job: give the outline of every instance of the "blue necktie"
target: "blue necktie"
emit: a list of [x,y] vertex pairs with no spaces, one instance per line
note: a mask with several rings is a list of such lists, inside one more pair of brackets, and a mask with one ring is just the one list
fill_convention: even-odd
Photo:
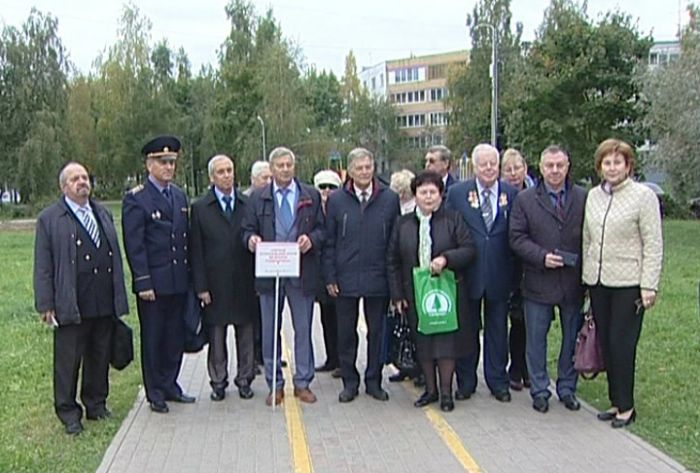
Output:
[[278,189],[278,191],[281,195],[281,199],[279,216],[280,220],[285,229],[290,229],[292,225],[293,220],[293,216],[291,207],[288,201],[287,197],[290,191],[287,187],[284,189]]
[[229,220],[231,220],[233,216],[233,211],[231,203],[232,203],[232,197],[227,195],[226,195],[222,197],[225,204],[225,208],[224,212],[226,216]]
[[172,206],[172,202],[170,189],[167,187],[162,190],[162,193],[167,202],[170,206]]

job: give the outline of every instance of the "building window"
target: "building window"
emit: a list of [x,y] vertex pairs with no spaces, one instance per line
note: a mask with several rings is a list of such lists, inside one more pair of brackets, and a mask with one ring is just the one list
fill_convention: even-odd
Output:
[[384,76],[383,74],[384,73],[380,74],[380,87],[384,88]]
[[649,59],[649,63],[652,65],[657,65],[658,63],[658,54],[656,53],[651,53]]
[[376,78],[374,77],[371,78],[372,90],[374,91],[376,88]]

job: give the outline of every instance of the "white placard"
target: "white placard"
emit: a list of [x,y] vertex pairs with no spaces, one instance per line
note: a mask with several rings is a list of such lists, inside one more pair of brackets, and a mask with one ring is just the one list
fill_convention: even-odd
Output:
[[294,242],[259,242],[256,247],[255,258],[255,273],[256,277],[300,277],[300,257],[301,255],[298,243]]

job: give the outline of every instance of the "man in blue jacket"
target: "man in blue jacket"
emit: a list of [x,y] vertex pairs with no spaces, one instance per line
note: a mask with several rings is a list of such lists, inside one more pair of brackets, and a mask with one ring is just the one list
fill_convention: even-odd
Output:
[[[270,392],[266,400],[267,405],[283,403],[284,395],[284,381],[281,365],[281,347],[280,338],[281,316],[285,298],[289,304],[294,331],[295,374],[293,379],[295,396],[305,403],[314,403],[318,399],[309,387],[315,375],[312,335],[313,308],[320,275],[318,252],[322,249],[324,241],[324,219],[320,195],[316,189],[300,182],[295,176],[295,155],[289,148],[279,147],[270,152],[271,183],[254,191],[250,198],[243,225],[243,242],[253,254],[259,242],[296,242],[301,253],[300,278],[283,278],[280,282],[279,298],[278,331],[274,333],[275,301],[275,278],[256,278],[255,287],[260,296],[260,303],[262,323],[262,347],[266,379]],[[273,361],[276,357],[276,385],[273,386]],[[274,336],[278,338],[277,353],[273,354]]]
[[348,171],[351,178],[342,189],[330,195],[328,200],[326,222],[326,246],[324,250],[324,272],[327,290],[330,296],[336,298],[336,307],[338,322],[338,348],[340,365],[344,388],[339,396],[339,402],[350,402],[358,395],[360,376],[355,366],[358,346],[357,329],[359,302],[362,297],[367,330],[367,365],[365,373],[366,393],[378,400],[386,401],[390,397],[381,387],[383,320],[387,313],[389,298],[386,258],[388,242],[394,222],[400,212],[399,196],[388,188],[380,184],[374,176],[375,167],[372,153],[364,148],[356,148],[348,154]]
[[196,399],[184,393],[177,382],[183,355],[185,331],[184,317],[188,290],[188,201],[183,191],[173,183],[176,161],[180,147],[179,139],[171,136],[160,136],[147,143],[141,151],[145,156],[148,175],[146,182],[129,191],[123,199],[122,218],[125,251],[132,274],[133,291],[137,296],[137,304],[141,334],[141,345],[142,369],[147,399],[153,412],[166,414],[169,410],[166,401],[193,403]]
[[468,311],[471,324],[472,344],[476,349],[468,357],[458,360],[456,368],[458,388],[455,398],[459,400],[468,399],[476,389],[479,354],[479,329],[483,304],[484,352],[484,375],[489,389],[498,401],[508,402],[512,399],[509,390],[509,379],[506,373],[508,354],[507,317],[509,296],[516,286],[515,275],[515,260],[509,245],[508,230],[510,212],[517,193],[516,189],[499,179],[499,154],[497,149],[487,144],[479,144],[471,152],[477,178],[456,184],[448,192],[447,203],[450,207],[462,213],[474,240],[477,249],[476,262],[467,269],[469,293]]

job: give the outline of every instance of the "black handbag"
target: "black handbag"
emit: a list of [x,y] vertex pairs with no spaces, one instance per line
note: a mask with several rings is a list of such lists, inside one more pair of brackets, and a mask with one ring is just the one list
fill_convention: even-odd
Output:
[[133,331],[120,317],[114,317],[113,322],[114,325],[111,340],[111,350],[110,363],[112,367],[118,370],[122,370],[128,366],[134,359],[133,337]]
[[410,372],[418,369],[418,364],[416,360],[416,348],[411,336],[411,330],[408,324],[407,319],[405,314],[398,314],[397,322],[391,334],[390,354],[392,363],[401,371]]

